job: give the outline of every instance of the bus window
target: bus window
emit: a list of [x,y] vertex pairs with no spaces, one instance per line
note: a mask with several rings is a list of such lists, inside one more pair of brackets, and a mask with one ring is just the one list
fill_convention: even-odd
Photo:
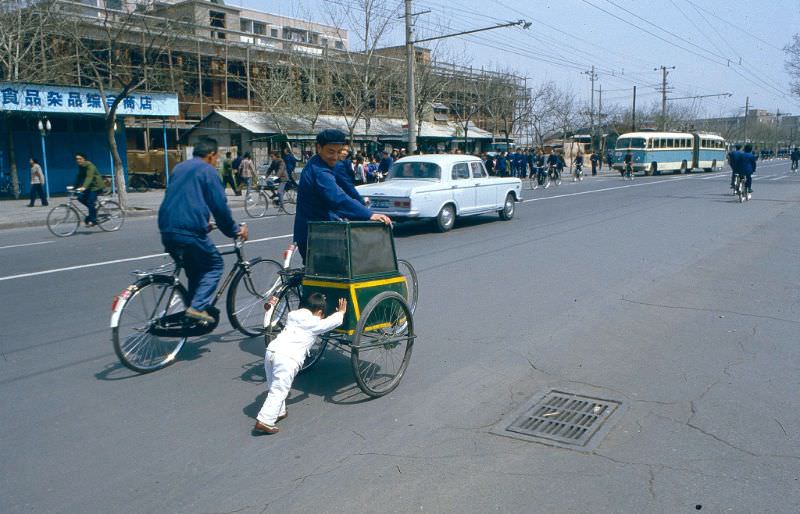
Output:
[[653,147],[653,140],[649,139],[646,142],[646,146],[648,149],[652,149]]
[[672,138],[668,138],[670,139],[667,139],[667,147],[670,148],[674,148],[674,141]]
[[631,138],[630,141],[630,147],[633,148],[638,148],[640,149],[645,148],[645,139],[643,138]]

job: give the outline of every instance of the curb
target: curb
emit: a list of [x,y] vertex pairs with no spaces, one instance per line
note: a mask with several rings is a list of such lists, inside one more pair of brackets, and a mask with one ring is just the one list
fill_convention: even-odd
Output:
[[[0,230],[16,228],[47,226],[46,217],[43,219],[7,222],[0,221]],[[157,210],[146,208],[132,208],[124,212],[127,218],[153,216],[157,214]]]
[[[0,221],[0,230],[4,230],[18,228],[43,227],[47,227],[46,217],[42,219],[19,221]],[[125,211],[126,218],[151,217],[157,216],[158,212],[158,209],[138,207],[132,207]],[[231,211],[244,211],[244,207],[232,207]]]

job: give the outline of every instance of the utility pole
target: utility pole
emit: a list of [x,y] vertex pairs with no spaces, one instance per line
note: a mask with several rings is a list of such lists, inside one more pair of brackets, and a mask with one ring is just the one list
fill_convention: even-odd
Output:
[[415,87],[414,69],[415,65],[414,44],[412,26],[413,22],[412,15],[412,0],[405,0],[405,26],[406,48],[407,84],[407,119],[408,127],[407,131],[408,139],[408,154],[412,155],[416,152],[417,146],[417,133],[416,110]]
[[633,95],[632,116],[632,120],[631,131],[635,133],[636,127],[636,86],[633,86]]
[[743,137],[744,141],[743,141],[746,145],[747,141],[747,128],[749,112],[749,95],[746,99],[745,111],[744,120],[744,133]]
[[[409,153],[413,153],[416,149],[417,130],[416,125],[416,110],[414,68],[415,64],[414,45],[416,44],[496,29],[515,26],[520,26],[524,29],[528,29],[533,24],[522,19],[514,22],[510,22],[487,27],[462,31],[454,33],[413,40],[413,17],[420,14],[424,14],[431,11],[425,11],[418,13],[412,13],[412,0],[404,0],[405,5],[406,47],[407,81],[407,119],[408,127],[407,132]],[[466,148],[467,140],[465,134],[464,140]]]
[[774,157],[776,158],[778,157],[779,143],[780,121],[780,116],[787,116],[792,114],[790,113],[781,113],[778,107],[776,111],[776,123],[774,141],[775,150]]
[[662,107],[660,129],[663,131],[666,127],[666,113],[667,91],[667,80],[668,70],[674,70],[676,66],[667,67],[662,65],[658,68],[654,68],[654,71],[658,71],[660,69],[662,72],[662,84],[661,88],[662,98]]
[[594,120],[594,95],[595,87],[594,87],[597,76],[594,65],[593,65],[590,71],[582,73],[589,75],[591,83],[590,108],[590,129],[591,147],[594,151],[595,146],[594,139],[595,139]]
[[599,84],[599,91],[598,114],[598,123],[601,128],[601,139],[599,143],[598,147],[602,152],[602,134],[603,126],[602,103],[602,84]]

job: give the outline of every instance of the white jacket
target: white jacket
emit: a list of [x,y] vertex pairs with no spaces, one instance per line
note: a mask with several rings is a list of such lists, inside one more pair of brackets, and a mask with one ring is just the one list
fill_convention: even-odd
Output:
[[344,313],[338,311],[323,319],[316,317],[309,309],[299,309],[288,313],[286,326],[281,332],[268,346],[268,350],[290,358],[301,364],[305,359],[314,341],[315,337],[331,330],[342,324]]

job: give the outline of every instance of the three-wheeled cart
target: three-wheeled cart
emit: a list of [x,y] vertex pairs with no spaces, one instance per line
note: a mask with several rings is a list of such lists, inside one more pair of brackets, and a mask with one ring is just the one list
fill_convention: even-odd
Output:
[[352,369],[357,383],[364,393],[373,397],[383,396],[397,387],[408,365],[414,342],[413,309],[416,303],[416,275],[409,263],[401,261],[403,270],[399,269],[391,227],[377,222],[309,222],[306,268],[286,270],[282,275],[284,283],[277,295],[278,301],[265,318],[265,341],[267,345],[283,329],[289,312],[297,307],[302,296],[316,292],[325,294],[328,312],[335,311],[339,298],[345,297],[348,302],[343,324],[338,328],[318,338],[302,368],[307,369],[317,362],[329,343],[350,353]]

